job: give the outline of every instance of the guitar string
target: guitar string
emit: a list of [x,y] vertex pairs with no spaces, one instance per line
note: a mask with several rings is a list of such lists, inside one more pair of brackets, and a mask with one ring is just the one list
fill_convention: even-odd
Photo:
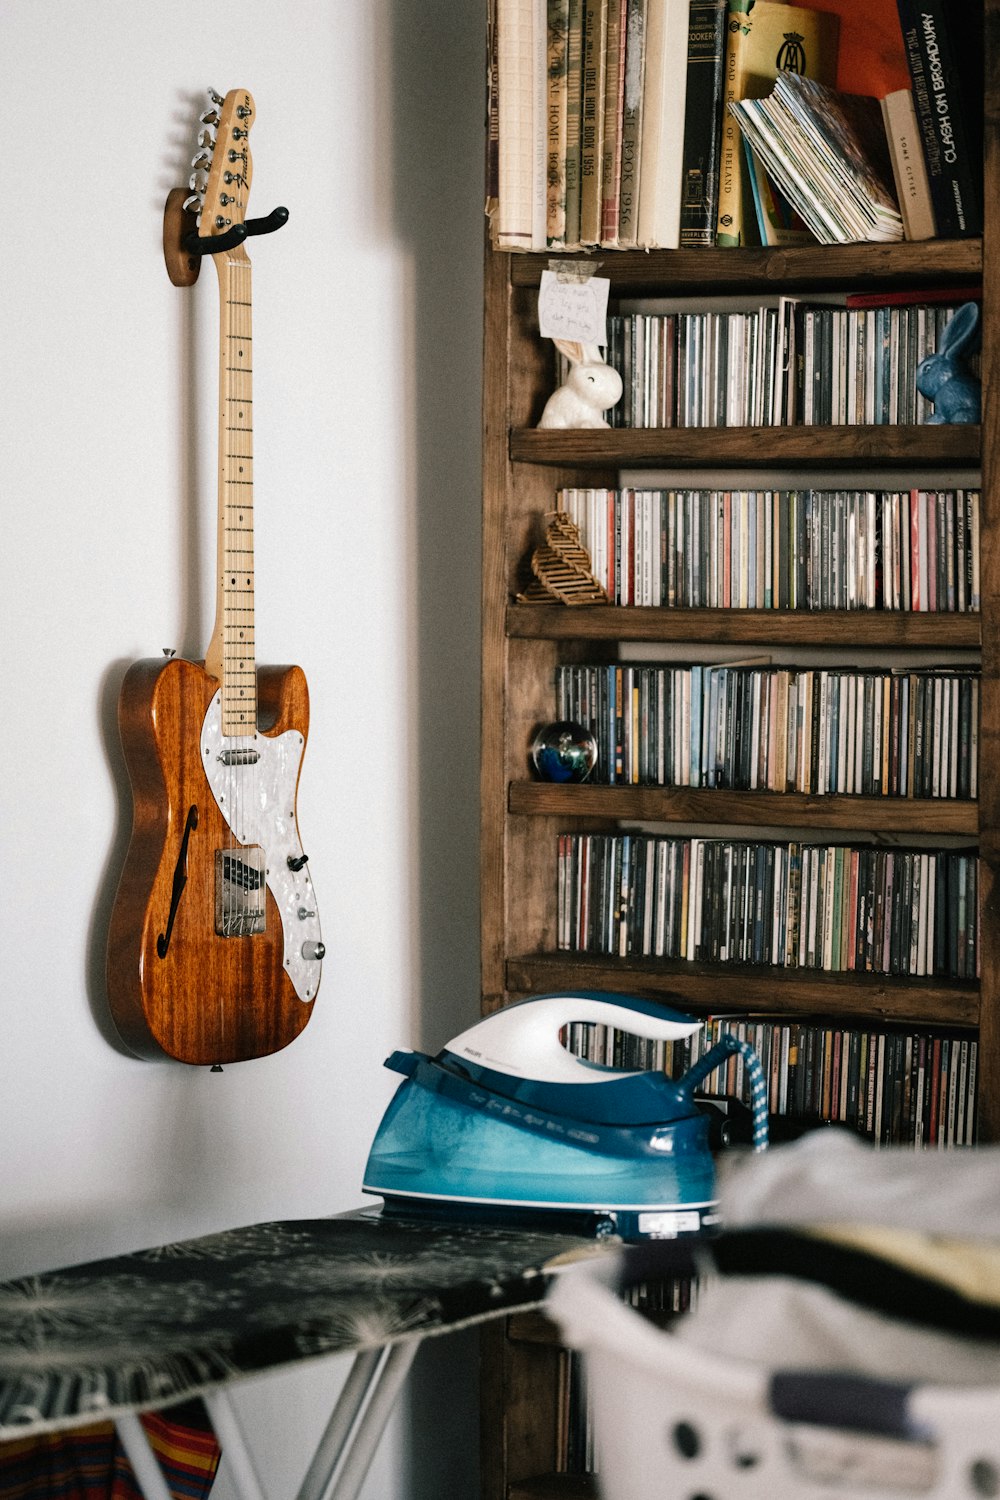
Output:
[[[239,324],[239,346],[246,349],[250,366],[238,368],[237,379],[252,388],[253,355],[250,263],[244,256],[240,264],[237,320]],[[247,679],[253,720],[248,726],[248,748],[253,751],[256,741],[257,716],[255,637],[255,609],[249,615],[243,614],[244,630],[240,652],[241,672],[245,673],[252,668],[253,676]],[[253,411],[248,392],[240,391],[245,401],[246,427],[241,422],[238,435],[237,452],[246,459],[246,483],[237,483],[237,506],[243,505],[243,492],[249,483],[251,497],[253,493],[252,434]],[[251,826],[248,830],[249,842],[259,846],[260,840],[257,824],[260,814],[258,760],[252,760],[249,770]],[[248,529],[238,531],[238,541],[245,564],[248,542],[253,536],[253,513],[243,509],[244,522],[249,518]],[[253,900],[248,903],[254,915],[259,917],[263,888],[263,881],[253,889]],[[251,573],[248,602],[255,605],[255,575]],[[244,472],[244,466],[238,465],[238,472]]]
[[[237,717],[237,751],[234,758],[234,775],[237,822],[234,832],[245,848],[252,840],[244,815],[243,794],[249,767],[240,763],[246,748],[246,724],[242,723],[246,708],[243,643],[246,624],[246,599],[241,572],[246,565],[235,523],[239,514],[235,507],[235,457],[243,448],[243,409],[240,404],[243,394],[238,355],[241,349],[240,265],[236,259],[229,262],[229,310],[226,361],[231,399],[226,410],[226,534],[229,546],[229,578],[232,588],[229,616],[229,666],[235,691],[231,709]],[[232,887],[232,901],[237,918],[234,927],[246,929],[246,913],[250,903],[249,853],[243,853],[247,864],[234,867],[246,871]]]
[[[256,744],[257,719],[254,632],[255,579],[245,573],[252,555],[253,513],[246,506],[243,492],[248,486],[252,496],[252,410],[246,387],[252,379],[252,341],[249,261],[244,258],[231,264],[235,273],[231,284],[235,297],[235,310],[232,317],[232,386],[235,398],[230,418],[236,474],[230,473],[229,513],[234,558],[232,576],[240,579],[238,613],[238,642],[233,643],[240,681],[244,683],[244,714],[250,713],[252,722],[244,724],[242,749],[250,762],[238,768],[241,795],[240,828],[246,846],[255,847],[260,843],[257,821],[260,815],[258,761],[252,757]],[[264,901],[263,879],[256,888],[250,875],[243,903],[244,920],[259,918]],[[238,363],[245,353],[249,356],[249,367]],[[249,474],[242,481],[238,476],[249,468]],[[248,856],[248,867],[252,866],[253,857]],[[236,558],[244,571],[241,577]]]
[[224,576],[225,612],[223,639],[224,671],[226,686],[224,707],[229,735],[230,756],[227,771],[230,807],[229,840],[229,880],[224,887],[226,900],[225,924],[231,939],[237,935],[240,858],[238,846],[241,827],[240,789],[242,780],[239,762],[241,742],[238,732],[236,670],[233,654],[237,602],[235,564],[232,534],[231,442],[234,419],[234,382],[232,373],[234,273],[234,261],[226,257],[225,323],[221,353],[224,373],[225,393],[220,439],[222,444]]
[[233,878],[235,874],[235,858],[234,835],[237,822],[237,788],[232,757],[233,678],[229,653],[232,611],[232,595],[229,580],[232,565],[229,542],[228,513],[228,464],[226,439],[228,430],[231,399],[228,346],[231,317],[231,261],[225,260],[225,316],[220,353],[223,389],[223,400],[220,436],[220,460],[222,484],[222,513],[223,659],[223,724],[225,748],[228,753],[225,776],[229,809],[228,824],[227,859],[224,863],[224,872],[228,872],[228,878],[223,881],[224,908],[223,919],[224,932],[231,937],[233,916]]

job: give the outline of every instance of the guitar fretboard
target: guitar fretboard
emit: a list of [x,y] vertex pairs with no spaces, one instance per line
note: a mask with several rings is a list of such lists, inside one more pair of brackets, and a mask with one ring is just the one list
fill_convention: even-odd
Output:
[[222,639],[222,731],[226,736],[254,735],[257,717],[255,651],[253,519],[253,435],[251,263],[239,248],[220,267],[221,327],[220,362],[219,505],[219,554]]

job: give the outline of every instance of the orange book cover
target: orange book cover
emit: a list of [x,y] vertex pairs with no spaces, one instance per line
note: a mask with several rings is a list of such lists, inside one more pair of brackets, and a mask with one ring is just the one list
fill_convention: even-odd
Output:
[[808,0],[808,9],[835,13],[840,19],[836,88],[842,92],[869,95],[880,99],[894,90],[911,88],[896,0]]

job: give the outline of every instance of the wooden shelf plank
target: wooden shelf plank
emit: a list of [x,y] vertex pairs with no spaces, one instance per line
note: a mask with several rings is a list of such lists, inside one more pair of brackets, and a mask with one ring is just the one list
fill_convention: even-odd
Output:
[[563,952],[509,957],[506,966],[508,988],[517,997],[558,989],[604,989],[631,992],[709,1013],[734,1010],[773,1014],[813,1014],[885,1022],[962,1027],[979,1024],[979,989],[973,982],[938,979],[912,979],[860,973],[824,973],[812,970],[635,959],[614,960],[602,955]]
[[623,468],[652,465],[671,468],[746,468],[751,462],[755,468],[806,468],[841,469],[868,465],[929,468],[979,465],[982,436],[978,425],[944,425],[904,426],[796,426],[751,428],[561,429],[520,428],[510,431],[509,448],[512,461],[579,468]]
[[508,1500],[597,1500],[598,1492],[595,1479],[589,1475],[551,1474],[515,1482],[510,1485],[508,1491]]
[[812,611],[689,609],[593,605],[569,607],[509,603],[506,614],[506,634],[510,639],[676,641],[694,641],[740,643],[775,643],[888,648],[979,648],[981,640],[981,615],[880,611]]
[[739,791],[723,789],[588,785],[519,781],[509,786],[508,803],[510,813],[527,816],[600,817],[641,821],[762,825],[766,827],[803,827],[940,835],[978,835],[978,808],[976,802],[940,799],[913,799]]
[[507,1320],[507,1337],[514,1342],[525,1342],[561,1346],[563,1341],[556,1325],[540,1311],[513,1314]]
[[[918,243],[811,246],[768,249],[752,248],[600,253],[599,257],[574,256],[583,266],[592,260],[612,282],[616,295],[669,288],[673,295],[705,292],[718,293],[736,288],[748,292],[774,292],[812,288],[869,290],[896,285],[934,285],[942,279],[980,279],[983,266],[981,238],[952,241],[940,240]],[[510,256],[510,279],[512,286],[538,287],[541,274],[550,265],[547,253]]]

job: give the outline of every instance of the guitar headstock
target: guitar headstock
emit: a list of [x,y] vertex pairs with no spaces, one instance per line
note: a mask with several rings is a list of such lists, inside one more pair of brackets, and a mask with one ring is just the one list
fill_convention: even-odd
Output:
[[234,89],[223,98],[213,90],[209,91],[212,107],[201,116],[202,129],[198,136],[198,152],[192,161],[191,192],[184,205],[185,209],[200,216],[199,233],[202,237],[222,236],[244,222],[252,174],[252,159],[249,147],[249,136],[255,114],[254,100],[246,89]]

